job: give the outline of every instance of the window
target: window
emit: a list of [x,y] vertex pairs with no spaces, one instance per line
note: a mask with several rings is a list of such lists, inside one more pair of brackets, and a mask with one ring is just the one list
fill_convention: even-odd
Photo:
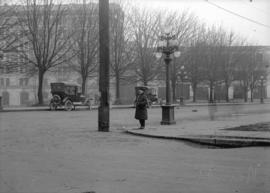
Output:
[[23,90],[20,94],[20,99],[21,105],[27,105],[29,102],[29,93],[24,91]]
[[28,80],[30,79],[26,78],[20,78],[19,81],[20,81],[19,84],[21,86],[27,86],[28,84]]
[[10,86],[10,82],[9,78],[6,78],[6,86]]
[[2,94],[2,103],[4,106],[8,106],[9,104],[9,100],[10,96],[8,92],[6,91],[5,90]]
[[4,78],[1,78],[0,81],[0,86],[4,86]]

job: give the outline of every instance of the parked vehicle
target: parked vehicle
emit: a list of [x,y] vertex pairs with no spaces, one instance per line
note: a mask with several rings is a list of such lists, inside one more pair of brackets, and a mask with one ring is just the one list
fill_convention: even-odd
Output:
[[91,108],[91,99],[86,97],[85,96],[81,94],[81,88],[79,85],[61,82],[50,83],[51,89],[52,98],[50,101],[50,105],[49,103],[50,110],[55,110],[60,107],[64,107],[65,110],[70,111],[75,109],[75,106],[88,106],[90,110]]
[[143,90],[144,92],[147,97],[149,106],[150,106],[154,103],[157,103],[158,101],[157,93],[156,89],[151,87],[145,86],[136,86],[135,89],[135,94],[137,98],[137,91],[139,90]]

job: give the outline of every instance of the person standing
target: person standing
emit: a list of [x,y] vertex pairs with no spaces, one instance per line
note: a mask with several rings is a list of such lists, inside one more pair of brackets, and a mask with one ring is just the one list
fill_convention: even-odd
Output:
[[140,124],[140,129],[144,129],[145,127],[145,119],[146,121],[148,117],[147,112],[148,101],[146,95],[145,95],[143,90],[138,90],[137,92],[137,96],[135,102],[136,111],[135,112],[135,119],[139,120]]

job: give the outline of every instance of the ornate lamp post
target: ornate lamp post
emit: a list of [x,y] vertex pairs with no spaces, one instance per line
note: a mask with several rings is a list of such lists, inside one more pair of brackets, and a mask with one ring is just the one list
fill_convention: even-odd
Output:
[[[1,49],[0,52],[0,70],[2,66],[2,64],[1,63],[3,59],[4,55],[3,51]],[[0,111],[1,111],[3,107],[2,106],[2,97],[0,94]]]
[[163,54],[164,56],[164,60],[166,67],[166,104],[162,106],[162,118],[161,125],[167,125],[176,124],[175,120],[174,119],[174,105],[172,105],[171,89],[171,85],[170,80],[171,82],[171,64],[170,64],[172,60],[171,55],[174,55],[175,57],[179,57],[180,53],[177,40],[176,41],[176,36],[171,34],[171,32],[165,32],[164,35],[159,36],[159,40],[156,55],[157,58],[161,58]]
[[263,89],[265,77],[264,76],[260,76],[260,103],[264,103],[264,95],[263,97],[264,92],[262,91],[265,89]]

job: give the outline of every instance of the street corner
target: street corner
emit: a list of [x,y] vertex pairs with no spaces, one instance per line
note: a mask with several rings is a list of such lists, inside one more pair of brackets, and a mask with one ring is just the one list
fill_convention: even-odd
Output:
[[209,133],[202,134],[202,133],[198,134],[194,133],[185,133],[174,130],[174,131],[166,129],[159,129],[159,127],[148,127],[144,129],[136,128],[127,129],[126,131],[127,133],[139,136],[146,137],[176,140],[183,141],[188,141],[197,144],[204,145],[215,146],[219,148],[238,148],[242,147],[261,146],[270,146],[270,138],[265,137],[261,136],[248,136],[243,130],[240,134],[239,131],[237,134],[233,135],[229,132],[224,135],[224,132],[221,136],[216,133],[215,135],[209,135]]

